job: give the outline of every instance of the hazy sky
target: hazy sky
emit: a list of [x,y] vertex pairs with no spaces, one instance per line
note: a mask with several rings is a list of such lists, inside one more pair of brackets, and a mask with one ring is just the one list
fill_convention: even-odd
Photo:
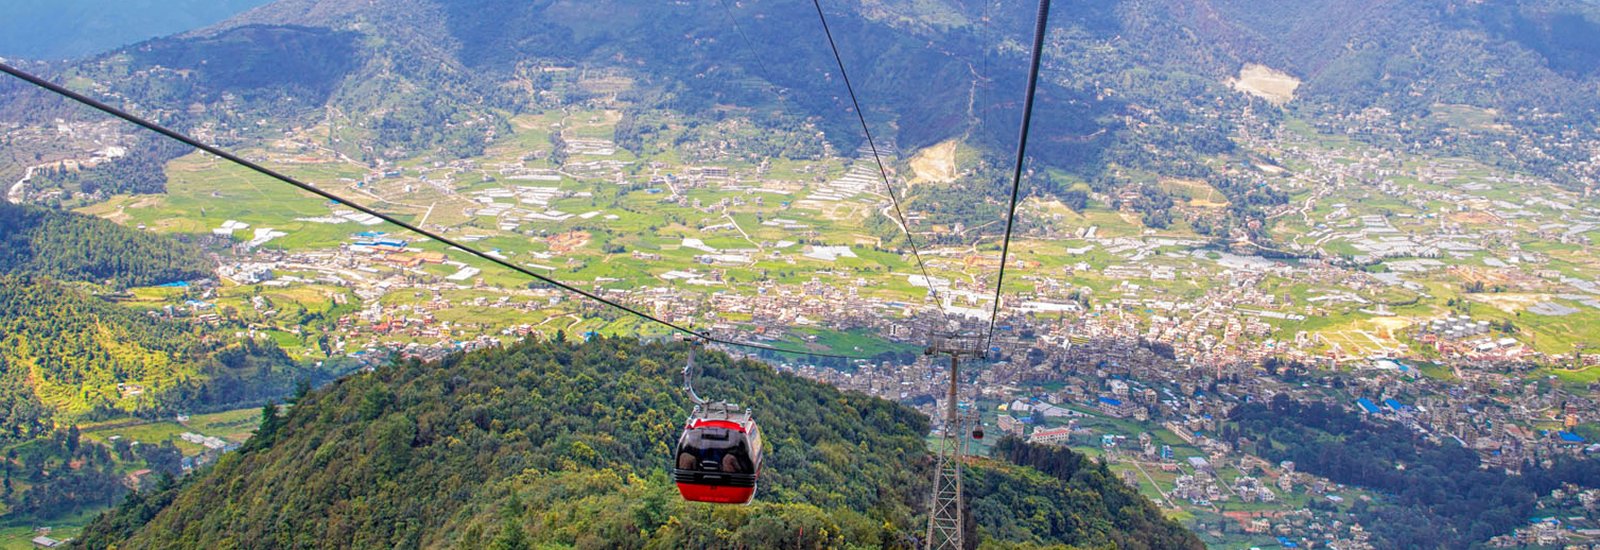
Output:
[[151,38],[173,34],[213,24],[250,8],[265,4],[271,0],[0,0],[0,57],[15,57],[45,59],[86,56]]

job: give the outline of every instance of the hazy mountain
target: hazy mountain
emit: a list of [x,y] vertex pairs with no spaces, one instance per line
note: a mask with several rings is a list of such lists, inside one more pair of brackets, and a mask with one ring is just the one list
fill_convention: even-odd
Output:
[[271,0],[10,0],[0,7],[0,56],[42,59],[77,57],[98,53],[145,39],[186,31],[215,23],[246,10],[266,3]]
[[[156,40],[75,68],[146,106],[171,106],[220,101],[225,93],[253,100],[221,110],[243,121],[321,117],[323,105],[335,107],[362,133],[363,157],[396,157],[441,148],[457,156],[473,154],[504,130],[503,114],[599,99],[624,102],[632,110],[662,109],[713,120],[729,105],[776,129],[820,128],[838,150],[849,151],[864,142],[811,5],[761,0],[734,2],[335,0],[286,0],[256,9],[192,36]],[[1124,0],[1055,2],[1031,152],[1034,159],[1105,187],[1118,184],[1125,169],[1210,179],[1222,169],[1203,160],[1232,152],[1231,134],[1245,112],[1276,113],[1280,109],[1230,89],[1242,66],[1259,63],[1304,83],[1285,111],[1314,117],[1383,108],[1414,142],[1432,138],[1406,121],[1422,119],[1438,104],[1463,104],[1500,110],[1508,119],[1551,110],[1584,120],[1599,118],[1591,99],[1600,85],[1600,20],[1593,5],[1569,0],[1532,0],[1493,4],[1440,0],[1401,3],[1337,0],[1259,5],[1238,0]],[[1033,3],[944,0],[927,2],[839,2],[824,3],[869,121],[883,140],[907,151],[962,137],[1000,160],[1016,135]],[[545,67],[609,70],[630,83],[621,91],[592,89]],[[1572,123],[1522,122],[1536,136],[1555,136]],[[1568,166],[1555,162],[1533,167],[1561,181],[1576,181]],[[184,70],[180,73],[126,73],[148,65]],[[1035,187],[1050,193],[1057,185],[1040,178]]]
[[[1120,194],[1155,176],[1206,180],[1231,207],[1206,223],[1210,236],[1262,227],[1266,210],[1287,200],[1256,185],[1234,139],[1241,124],[1269,134],[1284,116],[1309,120],[1322,131],[1356,135],[1385,147],[1458,155],[1530,173],[1577,190],[1600,175],[1591,153],[1570,140],[1600,125],[1600,8],[1574,0],[1520,0],[1515,2],[1326,0],[1261,5],[1243,0],[1067,0],[1054,3],[1030,151],[1029,191],[1054,196],[1080,184],[1097,193]],[[511,131],[511,115],[586,105],[623,111],[616,142],[639,153],[649,129],[634,123],[660,114],[706,125],[731,117],[749,120],[778,145],[746,153],[816,158],[826,149],[847,155],[865,143],[813,7],[802,3],[753,0],[737,2],[341,0],[283,0],[195,33],[153,40],[62,69],[180,127],[215,124],[242,133],[331,122],[342,136],[330,146],[358,161],[396,160],[437,152],[448,158],[473,157]],[[1005,169],[1019,119],[1033,3],[1026,0],[826,2],[834,35],[879,144],[907,153],[954,138],[975,147],[979,163],[954,189],[926,185],[908,193],[912,204],[934,224],[984,224],[1004,201]],[[72,114],[59,101],[32,93],[12,93],[0,105],[0,116],[41,121]],[[1292,94],[1269,100],[1240,92],[1236,84],[1247,67],[1298,85]],[[1501,124],[1465,130],[1439,126],[1433,113],[1461,106],[1487,110]],[[1136,205],[1148,227],[1170,224],[1171,202],[1154,195]],[[988,194],[981,202],[944,195],[973,189]]]

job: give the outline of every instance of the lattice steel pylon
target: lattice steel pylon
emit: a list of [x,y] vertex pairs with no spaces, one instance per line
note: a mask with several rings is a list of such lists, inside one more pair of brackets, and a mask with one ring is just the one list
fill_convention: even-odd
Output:
[[967,444],[966,428],[969,422],[975,422],[974,410],[962,415],[958,410],[959,364],[960,358],[981,356],[981,341],[954,337],[937,337],[927,351],[928,355],[944,354],[950,357],[949,384],[945,405],[944,430],[938,443],[925,548],[929,550],[964,550],[962,472]]

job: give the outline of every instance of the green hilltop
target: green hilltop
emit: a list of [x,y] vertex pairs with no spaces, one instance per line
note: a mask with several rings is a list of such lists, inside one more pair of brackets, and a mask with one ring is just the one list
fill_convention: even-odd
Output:
[[[84,547],[157,548],[215,547],[700,548],[911,548],[922,534],[931,460],[924,442],[928,420],[907,407],[776,372],[769,366],[712,352],[704,361],[703,393],[751,404],[764,428],[767,460],[755,505],[723,507],[683,503],[666,474],[666,461],[688,402],[673,382],[686,356],[684,346],[601,338],[585,343],[531,341],[430,362],[402,362],[349,378],[311,393],[278,415],[270,416],[244,449],[181,482],[135,496],[88,527],[79,542]],[[1198,547],[1198,541],[1099,465],[1063,450],[1050,457],[1028,456],[1012,441],[1011,453],[1044,470],[980,459],[972,470],[969,504],[990,547],[1072,546],[1139,548]],[[1027,510],[1019,517],[1006,517],[997,510]]]

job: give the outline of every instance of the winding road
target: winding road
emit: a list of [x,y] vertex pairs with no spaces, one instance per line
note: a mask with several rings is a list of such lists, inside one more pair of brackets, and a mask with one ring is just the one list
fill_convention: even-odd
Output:
[[22,204],[25,185],[33,176],[36,169],[47,166],[48,165],[38,165],[27,168],[24,177],[19,180],[10,187],[7,194],[7,198],[11,203]]

